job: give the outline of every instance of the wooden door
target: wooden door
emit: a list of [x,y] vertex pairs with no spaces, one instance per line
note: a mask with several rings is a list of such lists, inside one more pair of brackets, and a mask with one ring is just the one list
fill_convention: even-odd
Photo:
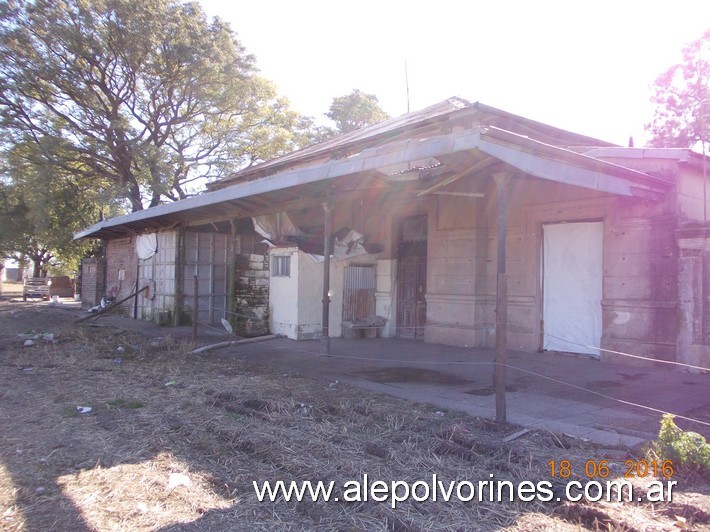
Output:
[[400,337],[420,339],[424,337],[424,328],[426,321],[426,286],[427,262],[426,241],[418,242],[404,242],[399,245],[397,276],[397,330]]

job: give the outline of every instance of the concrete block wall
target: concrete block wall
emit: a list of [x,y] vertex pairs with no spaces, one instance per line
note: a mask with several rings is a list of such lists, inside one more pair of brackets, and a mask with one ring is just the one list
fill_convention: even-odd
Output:
[[679,249],[678,268],[678,319],[677,340],[678,350],[677,361],[697,367],[692,370],[698,372],[697,366],[703,368],[710,368],[710,223],[696,223],[679,228],[676,233],[676,237]]
[[[676,222],[667,203],[614,197],[583,189],[529,178],[525,180],[517,178],[512,181],[508,218],[506,270],[508,281],[508,348],[529,351],[539,350],[542,345],[541,257],[543,224],[582,221],[604,221],[604,260],[601,347],[659,359],[673,359],[675,355],[677,255],[674,237]],[[496,220],[495,193],[491,189],[484,199],[468,199],[468,208],[446,198],[438,198],[437,215],[429,233],[426,341],[446,344],[493,347],[495,339]],[[619,360],[614,354],[602,353],[603,360]]]
[[236,315],[234,321],[235,331],[237,335],[249,337],[268,334],[269,330],[269,260],[268,254],[241,254],[236,256],[235,277],[235,311]]
[[[625,202],[616,200],[617,214],[609,221],[605,237],[603,318],[603,329],[602,347],[611,351],[618,351],[663,360],[674,360],[676,356],[678,255],[675,237],[676,221],[672,216],[660,215],[647,217],[639,216],[625,216],[621,208]],[[630,364],[638,363],[635,360],[607,352],[602,359]]]

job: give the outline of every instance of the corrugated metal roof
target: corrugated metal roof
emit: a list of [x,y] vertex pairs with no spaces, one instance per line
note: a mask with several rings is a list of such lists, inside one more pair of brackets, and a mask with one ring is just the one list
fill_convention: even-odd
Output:
[[320,183],[347,176],[362,175],[390,166],[428,158],[444,157],[452,154],[478,151],[490,155],[514,168],[541,178],[615,194],[632,195],[635,189],[644,190],[652,194],[662,193],[667,184],[640,172],[551,145],[518,134],[492,127],[465,130],[426,138],[404,138],[368,148],[352,156],[284,170],[255,180],[237,183],[231,186],[172,203],[158,206],[101,222],[76,234],[75,238],[111,236],[121,231],[140,232],[183,222],[202,217],[230,215],[234,218],[252,215],[267,205],[280,203],[300,194],[318,196]]
[[483,119],[487,117],[492,121],[486,124],[504,128],[531,136],[539,136],[539,140],[556,145],[568,146],[573,145],[606,146],[614,146],[614,144],[574,133],[503,111],[479,102],[471,103],[464,99],[455,96],[437,104],[374,124],[349,133],[343,134],[323,142],[247,168],[213,183],[207,187],[211,190],[220,189],[238,182],[254,179],[300,165],[308,164],[321,157],[338,158],[393,139],[402,134],[411,134],[412,131],[443,122],[466,121],[468,117]]

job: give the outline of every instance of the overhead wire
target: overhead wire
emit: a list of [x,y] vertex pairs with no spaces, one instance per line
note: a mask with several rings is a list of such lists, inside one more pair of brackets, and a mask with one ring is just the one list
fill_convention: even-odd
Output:
[[[613,401],[618,403],[661,414],[669,414],[679,419],[706,426],[710,426],[710,422],[697,419],[634,402],[621,399],[581,386],[533,371],[508,364],[503,364],[506,368],[525,373]],[[569,344],[627,357],[644,360],[655,363],[663,363],[671,365],[704,371],[710,371],[710,368],[683,363],[652,358],[603,348],[569,340],[543,331],[543,334]],[[348,355],[327,354],[331,357],[367,361],[412,364],[424,364],[429,365],[442,363],[440,361],[421,361],[405,359],[386,359]],[[292,323],[276,322],[272,320],[262,319],[235,312],[209,307],[209,310],[213,310],[259,322],[273,324],[294,326]],[[495,366],[500,364],[495,361],[483,361],[479,362],[461,361],[446,362],[450,365],[472,366],[478,365]],[[314,356],[323,356],[322,354],[307,350],[293,347],[285,347],[277,346],[277,349],[295,351]],[[303,327],[318,327],[321,323],[313,324],[298,324]],[[478,325],[496,325],[496,322],[483,322]],[[220,328],[197,322],[204,326],[219,330]],[[395,327],[389,329],[411,329],[411,327]],[[375,327],[363,326],[362,329]]]
[[[669,414],[680,419],[706,426],[710,426],[710,422],[704,421],[668,411],[614,397],[603,393],[536,372],[508,364],[503,364],[506,368],[525,373],[548,380],[616,402],[661,414]],[[382,358],[335,354],[331,353],[326,355],[312,351],[289,346],[273,346],[278,350],[299,352],[307,355],[320,357],[324,356],[335,358],[356,360],[372,362],[431,365],[442,364],[440,360],[436,361],[430,360],[425,361],[419,360],[388,358]],[[495,361],[447,361],[446,365],[469,366],[495,366],[500,364]],[[260,349],[265,349],[268,347],[262,344]]]

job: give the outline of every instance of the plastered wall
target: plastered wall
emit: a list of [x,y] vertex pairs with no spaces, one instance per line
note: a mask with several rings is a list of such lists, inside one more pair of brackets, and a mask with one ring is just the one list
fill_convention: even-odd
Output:
[[[541,256],[543,224],[582,221],[600,221],[604,222],[603,293],[602,307],[603,325],[600,347],[662,359],[671,359],[675,356],[677,252],[674,237],[676,223],[667,204],[628,198],[620,198],[572,187],[529,178],[525,180],[515,179],[511,182],[506,241],[506,269],[508,284],[508,309],[507,332],[508,348],[536,352],[542,344]],[[438,198],[434,218],[430,223],[427,300],[427,323],[425,340],[431,342],[493,348],[495,337],[495,298],[497,223],[495,192],[492,186],[483,199]],[[614,355],[603,352],[602,359],[615,359]]]

